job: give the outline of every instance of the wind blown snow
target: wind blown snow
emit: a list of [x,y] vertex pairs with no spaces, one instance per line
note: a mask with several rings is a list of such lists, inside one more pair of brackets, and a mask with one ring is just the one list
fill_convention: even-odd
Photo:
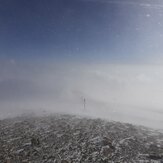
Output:
[[[54,62],[32,62],[18,62],[11,60],[13,61],[7,61],[0,64],[0,118],[4,118],[7,116],[11,116],[31,111],[38,113],[45,112],[49,113],[54,112],[63,112],[77,114],[81,114],[115,120],[134,123],[154,127],[161,128],[163,111],[163,102],[162,98],[163,94],[163,65],[133,64],[92,64],[70,63],[64,62],[60,63]],[[83,111],[83,99],[86,98],[86,107]]]

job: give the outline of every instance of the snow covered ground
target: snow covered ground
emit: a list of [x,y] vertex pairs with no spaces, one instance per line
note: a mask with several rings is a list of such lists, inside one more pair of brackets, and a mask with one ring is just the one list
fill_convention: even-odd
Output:
[[163,162],[163,135],[160,131],[140,126],[135,126],[127,123],[123,123],[112,121],[108,121],[100,119],[69,115],[54,114],[50,116],[24,116],[15,118],[5,119],[0,121],[0,162],[3,163],[64,163],[88,163],[135,162],[154,162],[159,163]]

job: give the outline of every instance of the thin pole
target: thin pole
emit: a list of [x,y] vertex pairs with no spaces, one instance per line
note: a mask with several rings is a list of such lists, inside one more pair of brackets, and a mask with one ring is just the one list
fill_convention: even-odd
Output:
[[84,110],[86,110],[86,99],[85,98],[83,99],[84,105]]

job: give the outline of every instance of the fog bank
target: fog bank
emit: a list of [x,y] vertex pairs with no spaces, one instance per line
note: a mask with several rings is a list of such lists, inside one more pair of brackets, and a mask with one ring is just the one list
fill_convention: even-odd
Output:
[[[13,60],[1,62],[0,67],[0,119],[5,118],[9,116],[21,114],[25,112],[47,113],[58,112],[64,112],[76,114],[82,114],[90,116],[101,117],[108,119],[134,123],[154,127],[161,128],[163,113],[163,99],[162,101],[163,93],[163,65],[135,64],[96,64],[61,62],[24,62],[20,62]],[[83,99],[86,98],[86,109],[83,108]]]

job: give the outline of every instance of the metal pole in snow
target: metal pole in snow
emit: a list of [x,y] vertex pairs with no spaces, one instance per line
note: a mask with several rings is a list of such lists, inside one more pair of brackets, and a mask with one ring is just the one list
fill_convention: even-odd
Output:
[[84,105],[84,110],[86,110],[86,99],[85,98],[83,99]]

